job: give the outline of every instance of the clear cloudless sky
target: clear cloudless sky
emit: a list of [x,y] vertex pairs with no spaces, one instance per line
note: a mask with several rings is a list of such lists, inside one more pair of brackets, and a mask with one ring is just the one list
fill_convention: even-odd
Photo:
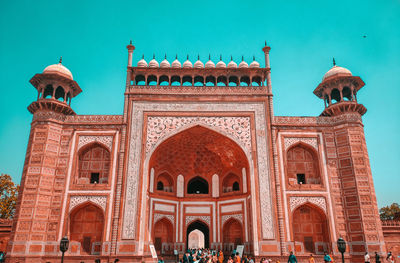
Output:
[[366,106],[368,110],[363,119],[372,172],[379,206],[400,202],[400,145],[399,141],[400,129],[400,0],[369,1],[365,0],[353,1],[344,0],[328,1],[254,1],[248,0],[214,1],[172,1],[97,1],[79,0],[60,1],[0,0],[0,150],[0,172],[10,174],[18,183],[21,177],[32,116],[26,108],[37,96],[36,90],[29,83],[30,78],[50,64],[55,64],[62,55],[63,64],[70,69],[83,91],[79,96],[72,100],[72,107],[79,114],[122,114],[124,85],[126,74],[127,53],[126,46],[131,39],[136,47],[134,54],[134,64],[144,55],[148,62],[154,54],[159,62],[166,55],[171,62],[177,53],[182,62],[188,53],[193,63],[199,55],[205,63],[210,53],[214,61],[218,61],[220,53],[227,64],[231,55],[238,64],[242,55],[249,64],[254,56],[264,66],[262,49],[265,39],[272,48],[270,53],[275,115],[318,116],[323,110],[323,102],[312,93],[324,75],[332,66],[332,56],[336,59],[337,64],[346,68],[363,79],[367,85],[358,93],[358,100]]

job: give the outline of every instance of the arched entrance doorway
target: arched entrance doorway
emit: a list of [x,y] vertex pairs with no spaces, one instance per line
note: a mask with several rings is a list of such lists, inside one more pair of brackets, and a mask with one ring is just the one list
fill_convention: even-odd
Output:
[[153,240],[155,248],[158,254],[159,254],[166,251],[163,251],[163,246],[167,246],[173,242],[173,228],[171,222],[167,219],[166,218],[162,218],[162,219],[156,222],[154,226],[154,238]]
[[202,248],[209,248],[209,230],[208,226],[204,223],[198,220],[193,222],[187,227],[186,241],[186,245],[187,249],[192,248],[189,245],[190,234],[194,232],[194,233],[198,234],[198,232],[201,232],[203,234],[204,238],[204,247]]
[[327,220],[325,213],[318,208],[310,204],[306,204],[299,207],[294,211],[292,221],[293,229],[294,241],[301,242],[304,244],[304,253],[310,253],[323,254],[324,251],[330,251],[329,244],[329,234]]
[[234,251],[232,250],[238,246],[236,245],[242,245],[243,243],[243,231],[241,223],[237,220],[233,218],[231,218],[224,224],[223,229],[223,241],[224,245],[223,249],[226,251]]
[[70,241],[76,241],[81,243],[81,254],[97,254],[101,252],[101,244],[103,236],[104,223],[104,219],[103,212],[100,208],[95,205],[91,203],[87,203],[73,210],[70,216]]

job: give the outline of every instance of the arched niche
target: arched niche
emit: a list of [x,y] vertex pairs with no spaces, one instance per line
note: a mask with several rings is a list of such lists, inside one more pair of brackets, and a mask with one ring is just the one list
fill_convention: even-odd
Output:
[[75,241],[81,243],[81,254],[101,254],[101,246],[103,238],[104,224],[104,215],[102,209],[90,202],[87,202],[73,209],[70,214],[70,218],[69,231],[70,241]]
[[[184,193],[188,195],[188,185],[191,185],[190,181],[197,177],[202,178],[198,181],[203,185],[208,185],[208,195],[211,195],[213,187],[211,187],[212,180],[213,175],[219,175],[226,174],[234,170],[237,174],[241,174],[240,171],[250,169],[247,158],[241,147],[231,139],[226,136],[200,125],[196,125],[180,132],[166,139],[156,147],[156,148],[151,154],[148,163],[148,174],[150,178],[153,170],[155,175],[166,172],[172,177],[177,193],[177,197],[184,197],[182,193],[177,190],[179,182],[184,182]],[[240,185],[240,193],[242,193],[242,175],[240,175],[238,181]],[[156,190],[157,179],[154,179],[154,194]],[[178,175],[183,178],[178,182]],[[221,179],[216,186],[220,187]],[[245,171],[243,176],[248,176]],[[223,189],[219,188],[219,194]],[[190,193],[195,195],[195,192]]]
[[310,185],[321,185],[322,181],[320,172],[319,161],[318,155],[314,149],[310,146],[300,142],[291,146],[286,153],[286,165],[287,181],[289,185],[309,184]]
[[224,176],[224,177],[222,181],[222,193],[226,194],[229,193],[237,193],[242,192],[241,181],[239,176],[232,172],[231,172]]
[[243,228],[241,222],[234,218],[231,218],[223,224],[223,237],[222,239],[225,244],[233,244],[235,248],[238,245],[242,245],[244,240]]
[[74,182],[77,184],[108,184],[109,180],[109,176],[111,163],[111,159],[109,150],[101,144],[95,142],[87,145],[81,148],[78,153],[78,172]]
[[154,223],[153,234],[153,240],[155,248],[158,253],[161,253],[162,248],[164,243],[165,244],[172,243],[173,241],[173,227],[172,223],[166,218],[164,217]]
[[196,176],[188,181],[187,186],[187,193],[190,194],[209,194],[209,185],[207,181],[203,178],[199,176]]
[[295,209],[292,215],[292,225],[293,241],[303,243],[305,252],[308,253],[322,254],[326,251],[330,251],[328,220],[324,212],[320,208],[308,203],[305,204],[300,206]]
[[174,181],[168,172],[163,172],[157,176],[156,181],[156,191],[158,191],[170,193],[174,192]]

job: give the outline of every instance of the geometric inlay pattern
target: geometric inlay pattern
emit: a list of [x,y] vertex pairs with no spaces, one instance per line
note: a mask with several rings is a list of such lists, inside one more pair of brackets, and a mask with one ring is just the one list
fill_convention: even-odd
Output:
[[293,137],[289,138],[285,137],[284,139],[284,143],[285,149],[286,150],[292,145],[297,143],[298,142],[302,142],[311,146],[316,150],[318,151],[318,147],[317,138],[313,137]]
[[326,205],[326,201],[324,197],[309,197],[303,196],[299,197],[297,196],[294,196],[290,197],[290,209],[292,213],[297,207],[298,207],[308,202],[313,204],[319,207],[326,213],[327,210]]
[[86,145],[93,142],[98,142],[107,147],[110,152],[112,148],[113,136],[107,136],[99,135],[95,136],[81,135],[83,136],[79,136],[78,146],[78,150],[85,145]]
[[69,211],[70,211],[75,207],[78,205],[83,203],[89,201],[95,204],[96,204],[104,210],[102,211],[105,211],[107,202],[107,197],[105,196],[94,196],[84,195],[81,195],[77,196],[71,196],[70,200],[70,204]]

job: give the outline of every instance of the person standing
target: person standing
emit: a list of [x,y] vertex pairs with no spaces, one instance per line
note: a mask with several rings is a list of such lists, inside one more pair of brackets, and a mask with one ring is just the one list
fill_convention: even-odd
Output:
[[221,249],[218,253],[218,259],[219,263],[223,263],[224,257],[222,250]]
[[298,263],[296,256],[293,254],[293,251],[291,251],[288,259],[288,263]]
[[370,263],[370,257],[368,253],[369,252],[365,252],[364,258],[364,262],[366,263]]
[[392,252],[389,252],[386,259],[389,263],[394,263],[394,256],[393,258]]
[[328,253],[326,251],[324,254],[324,261],[325,263],[328,262],[332,262],[332,260]]
[[310,256],[308,260],[309,263],[315,263],[315,258],[314,260],[313,254],[310,254]]
[[380,258],[380,254],[379,256],[378,252],[375,252],[375,263],[381,263]]

